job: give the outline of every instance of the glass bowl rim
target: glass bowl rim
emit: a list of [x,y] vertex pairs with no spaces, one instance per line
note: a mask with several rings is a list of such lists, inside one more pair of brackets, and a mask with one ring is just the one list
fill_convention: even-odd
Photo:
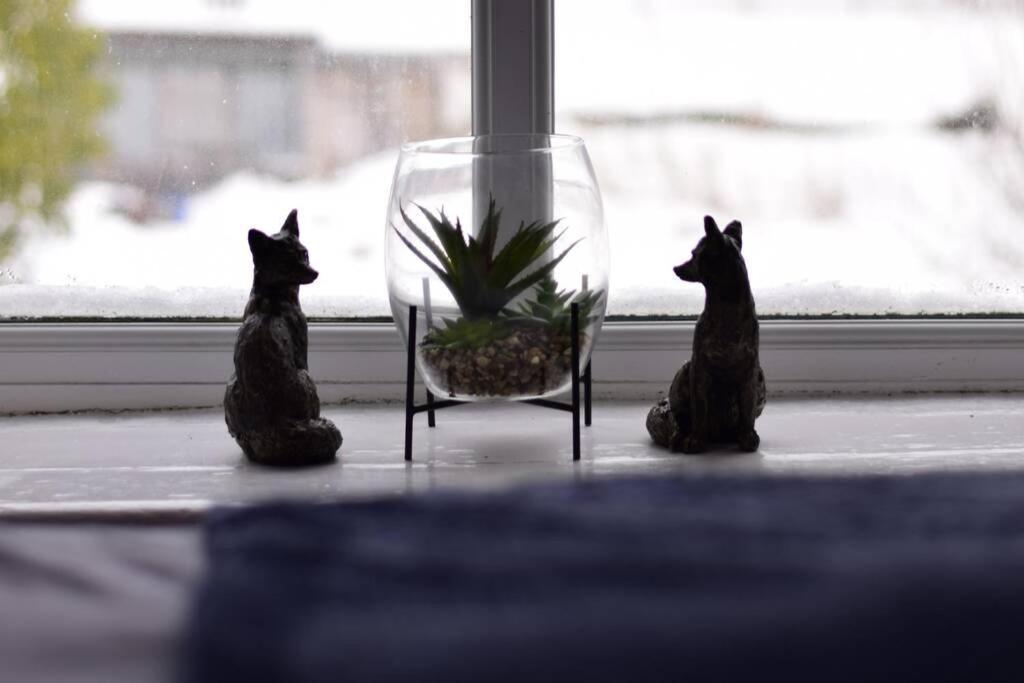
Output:
[[[481,157],[503,155],[532,154],[541,154],[571,150],[585,146],[583,139],[576,135],[553,133],[505,133],[503,134],[492,134],[449,137],[407,142],[401,145],[401,154],[406,155],[424,155]],[[528,144],[521,149],[478,151],[473,150],[474,143],[483,140],[513,140],[517,138],[527,140],[545,138],[550,144]],[[467,145],[469,149],[459,149],[459,145]]]

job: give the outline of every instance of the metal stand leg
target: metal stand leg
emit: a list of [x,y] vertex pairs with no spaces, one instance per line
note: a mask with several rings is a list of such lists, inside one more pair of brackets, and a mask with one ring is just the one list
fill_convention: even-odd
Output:
[[407,462],[412,460],[413,419],[415,414],[414,396],[415,376],[415,355],[417,312],[417,306],[409,306],[409,323],[407,357],[407,370],[405,430],[405,448],[404,457]]
[[436,425],[434,405],[434,395],[428,388],[426,391],[426,400],[428,419],[428,426],[433,429]]
[[[587,364],[581,377],[580,370],[580,333],[579,304],[574,302],[571,306],[571,402],[567,403],[545,399],[527,399],[526,403],[564,411],[572,412],[572,439],[573,461],[579,461],[581,457],[580,420],[583,411],[585,424],[590,427],[592,414],[591,363]],[[417,306],[410,306],[407,352],[405,441],[405,461],[412,461],[413,423],[415,415],[420,412],[428,412],[428,426],[436,427],[435,411],[466,404],[459,400],[437,400],[430,390],[426,390],[426,404],[416,405],[414,400],[417,315]],[[581,401],[580,388],[583,383],[583,396]]]
[[591,368],[592,362],[588,362],[585,371],[583,380],[584,382],[584,423],[588,428],[592,423],[592,377]]
[[571,372],[572,412],[572,438],[573,462],[580,460],[580,386],[579,359],[580,355],[579,332],[579,304],[574,302],[571,306]]

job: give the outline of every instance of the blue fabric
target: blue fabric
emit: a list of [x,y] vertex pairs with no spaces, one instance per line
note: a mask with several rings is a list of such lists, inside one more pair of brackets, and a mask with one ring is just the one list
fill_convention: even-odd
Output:
[[742,478],[638,479],[529,487],[496,494],[440,494],[356,504],[279,504],[212,514],[205,529],[210,565],[190,617],[183,671],[186,681],[296,681],[686,681],[1024,681],[1024,476],[1015,473],[842,479]]

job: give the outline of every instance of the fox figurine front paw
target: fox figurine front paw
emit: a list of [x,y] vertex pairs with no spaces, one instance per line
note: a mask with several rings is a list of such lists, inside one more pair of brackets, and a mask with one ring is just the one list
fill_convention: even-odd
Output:
[[249,459],[260,464],[289,466],[317,464],[333,460],[342,442],[341,433],[331,421],[320,417],[320,405],[315,384],[309,376],[307,362],[307,322],[299,303],[299,286],[313,282],[319,274],[309,265],[308,252],[299,241],[297,211],[292,210],[278,233],[269,236],[255,229],[249,231],[248,241],[254,264],[253,285],[236,341],[234,353],[234,373],[229,380],[224,398],[225,418],[229,432]]

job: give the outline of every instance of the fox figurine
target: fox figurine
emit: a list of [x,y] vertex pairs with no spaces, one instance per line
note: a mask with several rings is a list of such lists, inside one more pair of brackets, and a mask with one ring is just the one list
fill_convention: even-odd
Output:
[[320,417],[320,405],[316,387],[307,370],[307,322],[299,303],[299,286],[314,282],[319,273],[309,266],[308,252],[300,242],[297,211],[292,210],[279,232],[270,237],[257,229],[249,230],[248,241],[254,264],[253,286],[236,339],[234,354],[234,372],[228,383],[224,397],[225,418],[229,432],[250,460],[267,465],[308,465],[332,461],[342,443],[341,433],[331,421]]
[[674,268],[675,275],[685,281],[703,284],[705,291],[705,307],[696,324],[691,358],[675,375],[667,397],[652,408],[647,417],[647,428],[653,440],[662,446],[686,453],[702,453],[713,443],[735,443],[741,450],[750,452],[759,449],[760,438],[755,429],[755,420],[762,413],[766,399],[765,378],[759,362],[759,328],[742,249],[742,225],[736,220],[721,231],[711,216],[704,218],[705,234],[694,248],[688,261]]

